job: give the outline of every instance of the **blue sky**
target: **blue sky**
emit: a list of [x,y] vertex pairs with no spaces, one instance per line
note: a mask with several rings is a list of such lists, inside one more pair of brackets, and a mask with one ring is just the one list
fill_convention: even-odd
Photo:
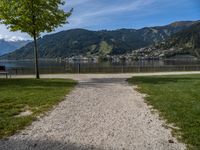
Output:
[[[122,28],[141,28],[147,26],[152,26],[165,25],[175,21],[188,20],[200,20],[200,0],[66,0],[66,3],[64,7],[65,10],[69,10],[70,8],[74,8],[73,15],[69,19],[69,23],[60,28],[56,29],[55,33],[56,32],[73,28],[83,28],[91,30],[97,30],[106,29],[110,30]],[[30,38],[28,35],[17,32],[10,32],[4,25],[0,25],[0,38],[5,38],[9,40],[22,39],[26,39]]]

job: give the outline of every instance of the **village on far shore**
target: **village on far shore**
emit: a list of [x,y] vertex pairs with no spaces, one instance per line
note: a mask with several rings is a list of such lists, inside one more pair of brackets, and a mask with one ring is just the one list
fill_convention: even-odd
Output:
[[[92,55],[86,56],[80,55],[69,57],[64,58],[60,57],[58,57],[52,60],[60,61],[64,61],[68,63],[75,63],[77,62],[86,63],[90,62],[97,63],[101,61],[109,61],[114,63],[121,62],[129,62],[145,60],[145,61],[168,60],[198,60],[198,58],[190,54],[178,54],[184,49],[180,48],[177,50],[176,48],[172,48],[168,50],[158,50],[154,47],[144,47],[146,48],[141,48],[133,51],[130,53],[119,55],[112,55],[98,56]],[[49,60],[48,58],[47,60]]]

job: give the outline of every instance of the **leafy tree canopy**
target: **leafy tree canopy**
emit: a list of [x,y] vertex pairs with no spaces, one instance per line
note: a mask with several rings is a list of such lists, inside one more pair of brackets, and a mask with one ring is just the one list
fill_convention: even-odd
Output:
[[62,0],[0,0],[0,23],[7,25],[10,30],[13,31],[19,31],[27,33],[34,39],[35,61],[36,78],[39,79],[39,73],[38,52],[37,39],[40,35],[40,33],[45,32],[51,32],[57,27],[61,25],[66,23],[67,18],[71,15],[72,10],[69,12],[65,12],[64,10],[60,9],[60,6],[64,5],[64,1]]
[[41,32],[50,32],[61,25],[66,23],[66,18],[70,16],[72,11],[66,12],[58,7],[65,4],[63,0],[0,0],[0,23],[7,25],[10,30],[13,31],[19,31],[27,33],[31,36],[34,37],[34,36],[39,37]]

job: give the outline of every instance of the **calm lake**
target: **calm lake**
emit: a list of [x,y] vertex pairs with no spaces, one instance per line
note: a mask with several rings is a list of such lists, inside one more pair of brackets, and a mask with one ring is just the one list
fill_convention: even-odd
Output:
[[[110,62],[101,62],[95,63],[91,62],[81,63],[67,63],[63,61],[47,60],[40,60],[40,69],[41,73],[94,73],[113,73],[134,72],[144,72],[165,71],[173,71],[200,70],[200,61],[194,60],[165,60],[147,61],[143,61],[123,62],[116,62],[118,63]],[[34,72],[34,62],[29,60],[30,61],[0,61],[0,66],[6,66],[6,69],[10,71],[13,74],[33,74]]]

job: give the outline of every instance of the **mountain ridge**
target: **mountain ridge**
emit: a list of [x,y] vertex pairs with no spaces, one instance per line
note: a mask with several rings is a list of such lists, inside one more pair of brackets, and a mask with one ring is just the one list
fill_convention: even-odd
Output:
[[[147,27],[139,29],[128,29],[108,30],[92,31],[84,29],[73,29],[59,32],[54,34],[46,35],[38,40],[40,58],[53,58],[60,57],[64,58],[73,56],[78,55],[91,56],[95,56],[97,55],[103,57],[107,55],[118,55],[131,52],[132,51],[140,48],[149,46],[164,41],[169,38],[174,34],[182,30],[186,29],[200,21],[182,21],[180,22],[175,22],[168,25],[163,26]],[[33,43],[30,43],[25,46],[11,53],[2,56],[1,59],[29,59],[33,58]]]
[[200,23],[196,23],[190,27],[179,32],[171,36],[171,38],[170,38],[163,43],[157,46],[156,48],[159,49],[164,50],[168,49],[168,50],[172,49],[176,49],[179,50],[178,53],[187,53],[195,56],[199,58],[200,58]]
[[0,39],[0,55],[1,55],[12,52],[15,50],[20,48],[24,46],[30,42],[31,41],[25,40],[20,40],[12,41],[8,41],[4,39]]

